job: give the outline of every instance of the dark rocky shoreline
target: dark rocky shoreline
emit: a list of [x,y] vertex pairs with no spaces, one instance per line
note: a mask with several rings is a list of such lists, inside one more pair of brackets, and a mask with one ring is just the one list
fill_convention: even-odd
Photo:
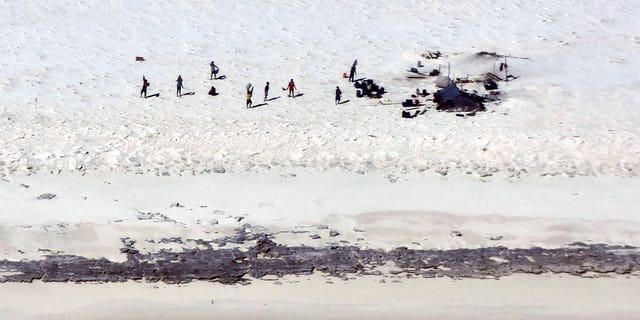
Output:
[[[318,247],[280,245],[272,241],[268,235],[260,234],[247,239],[242,235],[225,239],[231,242],[255,241],[255,245],[243,250],[236,248],[214,248],[209,244],[221,242],[187,239],[197,244],[203,244],[205,248],[184,249],[178,252],[163,250],[151,253],[141,253],[135,247],[135,241],[123,239],[124,246],[120,251],[128,257],[125,262],[116,262],[105,259],[93,259],[72,255],[48,255],[45,259],[36,261],[18,261],[0,260],[0,270],[6,274],[0,277],[0,282],[31,282],[38,279],[47,282],[120,282],[130,280],[140,280],[149,282],[184,283],[196,280],[213,281],[225,284],[250,283],[250,278],[261,278],[265,276],[277,276],[309,274],[315,271],[338,277],[349,275],[404,275],[412,277],[495,278],[516,274],[562,273],[578,276],[598,274],[630,274],[637,275],[640,270],[640,252],[637,247],[574,243],[562,248],[548,249],[539,248],[513,249],[502,247],[493,247],[474,249],[436,250],[415,250],[402,247],[387,251],[374,249],[363,249],[356,246],[340,246]],[[391,266],[391,270],[377,270],[378,266]],[[183,242],[178,238],[170,238],[168,242]]]

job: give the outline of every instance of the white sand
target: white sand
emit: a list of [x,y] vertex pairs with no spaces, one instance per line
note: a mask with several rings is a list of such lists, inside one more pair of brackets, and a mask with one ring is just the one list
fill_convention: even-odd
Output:
[[619,277],[589,279],[553,276],[514,276],[496,280],[400,279],[398,284],[389,279],[384,283],[379,282],[380,278],[372,276],[345,281],[315,275],[280,279],[280,285],[273,281],[258,281],[248,286],[229,286],[200,282],[180,286],[129,282],[117,284],[60,284],[53,283],[5,284],[0,291],[0,317],[14,319],[134,319],[232,319],[260,317],[266,319],[427,319],[431,318],[468,319],[632,319],[640,317],[637,298],[640,294],[640,279]]
[[[355,172],[367,172],[375,169],[391,172],[447,170],[481,175],[498,170],[511,175],[603,175],[636,176],[640,171],[639,114],[640,27],[636,22],[640,9],[635,1],[517,1],[495,4],[475,0],[456,3],[413,1],[378,1],[320,2],[293,0],[284,2],[260,1],[249,4],[229,2],[211,4],[201,1],[178,4],[168,1],[141,1],[122,3],[87,1],[70,3],[45,1],[11,2],[2,7],[0,66],[0,173],[78,171],[89,172],[198,173],[216,168],[239,172],[301,167],[323,170],[335,167]],[[389,91],[388,99],[399,102],[420,87],[434,92],[433,81],[406,80],[404,71],[415,64],[424,50],[441,50],[448,58],[425,62],[428,70],[451,62],[455,76],[477,75],[495,69],[494,60],[473,58],[477,51],[494,51],[534,59],[510,61],[511,72],[522,77],[502,86],[506,100],[474,118],[462,119],[450,114],[430,112],[424,117],[402,120],[398,106],[373,106],[378,100],[355,99],[355,91],[341,76],[357,57],[359,76],[374,78]],[[271,96],[284,96],[280,89],[293,77],[305,95],[297,99],[282,98],[257,109],[244,110],[244,86],[249,82],[256,84],[256,105],[266,80],[272,82]],[[160,97],[146,100],[138,98],[143,73],[151,81],[150,93],[161,92]],[[196,91],[196,96],[175,97],[175,78],[181,73],[187,91]],[[209,62],[214,59],[228,79],[209,81]],[[335,107],[332,91],[340,84],[349,103]],[[205,94],[213,83],[221,94],[214,98]],[[136,64],[134,56],[144,56],[148,61]]]
[[[485,179],[466,176],[403,175],[394,184],[383,176],[370,173],[365,175],[298,172],[295,177],[287,174],[221,174],[186,177],[118,176],[39,175],[27,177],[14,176],[8,181],[0,181],[0,204],[3,223],[0,227],[0,255],[8,259],[37,258],[50,253],[38,249],[48,249],[55,252],[121,260],[125,258],[118,250],[122,245],[120,238],[127,237],[138,241],[136,247],[144,252],[167,248],[194,247],[194,243],[182,245],[160,245],[144,241],[172,237],[213,239],[236,233],[234,229],[250,223],[253,232],[307,231],[304,233],[278,233],[274,240],[281,244],[323,246],[339,243],[343,245],[356,244],[363,247],[390,249],[402,246],[418,249],[478,248],[498,245],[513,248],[543,247],[554,248],[565,246],[573,242],[640,245],[640,222],[636,214],[638,207],[638,179],[595,177],[558,178],[546,177],[511,180],[497,177]],[[138,220],[140,212],[160,214],[170,221]],[[46,192],[57,194],[53,200],[36,200],[37,196]],[[463,237],[451,237],[451,231],[460,231]],[[340,232],[338,237],[329,237],[331,229]],[[320,239],[310,239],[311,234],[321,235]],[[181,207],[170,207],[179,202]]]
[[[640,245],[640,168],[640,25],[636,22],[640,9],[636,1],[505,1],[497,3],[475,0],[453,3],[417,1],[332,1],[176,2],[143,0],[134,2],[62,1],[13,1],[0,6],[0,214],[0,259],[35,259],[54,252],[123,259],[118,250],[121,236],[135,238],[143,251],[161,248],[143,241],[165,237],[217,238],[246,223],[272,231],[302,230],[310,233],[276,235],[278,243],[324,245],[341,240],[367,247],[457,248],[502,245],[510,247],[559,247],[574,242]],[[267,318],[552,318],[637,318],[638,278],[517,277],[496,281],[408,280],[380,285],[375,277],[329,285],[316,278],[277,286],[263,281],[246,287],[201,283],[179,286],[144,284],[0,284],[0,318],[212,318],[234,318],[268,314]],[[357,57],[359,76],[373,78],[389,91],[384,101],[402,101],[418,87],[434,92],[433,80],[407,80],[405,70],[423,60],[426,71],[451,63],[454,76],[475,76],[495,69],[495,61],[473,57],[480,50],[532,58],[509,60],[510,72],[521,78],[501,85],[503,101],[486,105],[489,111],[468,119],[431,111],[416,119],[400,119],[400,107],[377,105],[377,100],[356,99],[354,90],[341,76]],[[244,87],[248,81],[256,85],[254,105],[260,103],[263,82],[271,81],[271,96],[283,97],[251,110],[244,109]],[[279,89],[292,77],[305,95],[289,100]],[[174,80],[180,73],[193,96],[175,97]],[[160,92],[159,98],[138,99],[142,74],[150,80],[149,94]],[[174,222],[138,221],[139,212],[160,213]],[[210,60],[217,62],[226,80],[208,81]],[[419,55],[426,50],[440,50],[447,56],[437,61],[424,61]],[[339,84],[350,103],[335,107],[332,92]],[[38,194],[56,193],[54,200],[36,200]],[[221,94],[215,98],[205,95],[212,84]],[[337,238],[327,237],[332,228],[342,233]],[[448,236],[452,229],[464,233],[460,238]],[[312,240],[308,234],[317,232],[322,239]],[[134,62],[135,56],[145,56],[146,62]],[[170,208],[175,201],[185,206]]]

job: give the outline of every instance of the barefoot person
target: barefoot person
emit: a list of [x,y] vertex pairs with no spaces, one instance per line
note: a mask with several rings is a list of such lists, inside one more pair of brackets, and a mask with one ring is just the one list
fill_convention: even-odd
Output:
[[148,81],[147,80],[143,74],[143,83],[142,88],[140,93],[140,97],[142,97],[144,94],[144,98],[147,98],[147,89],[149,85]]
[[252,104],[252,99],[251,101],[253,90],[253,88],[251,84],[248,84],[247,86],[246,99],[246,108],[251,108]]
[[293,79],[291,79],[287,87],[288,87],[289,95],[287,96],[295,98],[295,91],[296,87],[294,82]]
[[181,97],[181,90],[183,87],[183,80],[181,76],[182,75],[179,75],[176,81],[176,86],[177,90],[176,92],[178,97]]
[[354,78],[357,73],[356,74],[356,70],[357,60],[355,60],[352,65],[350,71],[348,80],[349,82],[353,82],[355,81]]
[[339,87],[340,86],[336,86],[335,95],[335,105],[340,104],[341,99],[341,95],[342,93]]
[[210,65],[211,69],[211,71],[210,80],[215,79],[217,79],[217,75],[219,71],[218,65],[217,67],[214,62],[215,61],[211,61]]

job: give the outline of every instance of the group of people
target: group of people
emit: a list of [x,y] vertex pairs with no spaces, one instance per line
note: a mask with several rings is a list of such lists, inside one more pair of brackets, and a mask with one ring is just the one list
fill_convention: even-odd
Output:
[[[253,85],[249,83],[246,87],[246,107],[251,109],[252,105]],[[289,97],[295,98],[295,93],[296,87],[293,79],[291,79],[287,86],[287,87],[289,91]],[[270,88],[270,83],[266,81],[266,84],[264,88],[264,97],[263,101],[267,101]],[[283,90],[285,90],[284,87]]]
[[[177,97],[182,97],[182,90],[184,87],[183,82],[183,78],[179,74],[176,80],[176,93]],[[140,93],[140,97],[147,98],[147,90],[150,85],[148,81],[143,74],[143,81],[142,88]],[[210,63],[211,71],[210,80],[217,79],[217,74],[219,73],[219,69],[217,65],[212,60]],[[213,86],[209,94],[213,95],[217,95],[215,91],[216,91]]]
[[[246,87],[246,108],[252,108],[253,85],[249,83]],[[288,97],[296,98],[295,91],[297,88],[293,79],[292,78],[283,90],[288,90]],[[178,75],[176,82],[176,97],[182,97],[182,89],[184,88],[182,75]],[[210,80],[218,79],[219,68],[214,61],[210,61],[210,67],[211,69]],[[147,98],[147,90],[150,85],[144,74],[143,79],[142,88],[140,93],[140,97]],[[335,95],[335,104],[340,104],[342,92],[338,85],[336,86]],[[356,73],[356,68],[357,60],[355,60],[350,70],[349,81],[352,82]],[[264,101],[267,101],[269,93],[270,85],[267,81],[264,90]],[[213,86],[209,92],[210,95],[218,95],[214,87]]]
[[[148,81],[144,75],[143,76],[143,81],[142,88],[140,93],[140,97],[148,98],[147,97],[147,90],[150,85]],[[182,94],[183,82],[181,75],[179,75],[176,81],[176,90],[177,97],[181,97]]]

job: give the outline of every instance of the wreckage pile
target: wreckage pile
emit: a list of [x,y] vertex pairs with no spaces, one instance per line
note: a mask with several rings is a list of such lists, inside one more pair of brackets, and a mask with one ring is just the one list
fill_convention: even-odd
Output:
[[385,88],[378,85],[371,79],[361,79],[355,81],[354,86],[357,90],[355,95],[359,98],[363,97],[376,98],[381,98],[385,92]]
[[[429,72],[419,70],[424,66],[419,60],[416,67],[412,67],[407,70],[410,74],[407,79],[427,79],[435,77],[435,85],[438,89],[433,95],[432,101],[437,111],[455,112],[458,116],[472,115],[479,111],[486,111],[485,103],[500,100],[501,93],[498,89],[498,82],[513,80],[519,78],[508,73],[507,58],[527,59],[529,58],[516,57],[483,51],[476,54],[479,58],[500,59],[499,70],[505,74],[501,76],[493,72],[486,72],[477,77],[463,77],[453,79],[446,75],[440,73],[440,67]],[[417,89],[416,94],[402,102],[402,118],[412,118],[425,113],[431,107],[415,99],[419,96],[426,97],[426,91]],[[435,60],[446,56],[438,51],[427,51],[421,55],[424,59]],[[460,85],[477,83],[482,85],[472,90],[461,89]],[[424,106],[424,110],[418,110],[420,106]],[[449,64],[446,69],[451,69]],[[497,68],[495,62],[493,68]],[[478,92],[484,90],[484,94]]]
[[459,90],[458,88],[454,83],[450,83],[447,87],[441,89],[435,93],[433,100],[437,105],[435,110],[451,112],[470,112],[485,111],[486,109],[483,104],[486,99],[473,93],[469,93]]

